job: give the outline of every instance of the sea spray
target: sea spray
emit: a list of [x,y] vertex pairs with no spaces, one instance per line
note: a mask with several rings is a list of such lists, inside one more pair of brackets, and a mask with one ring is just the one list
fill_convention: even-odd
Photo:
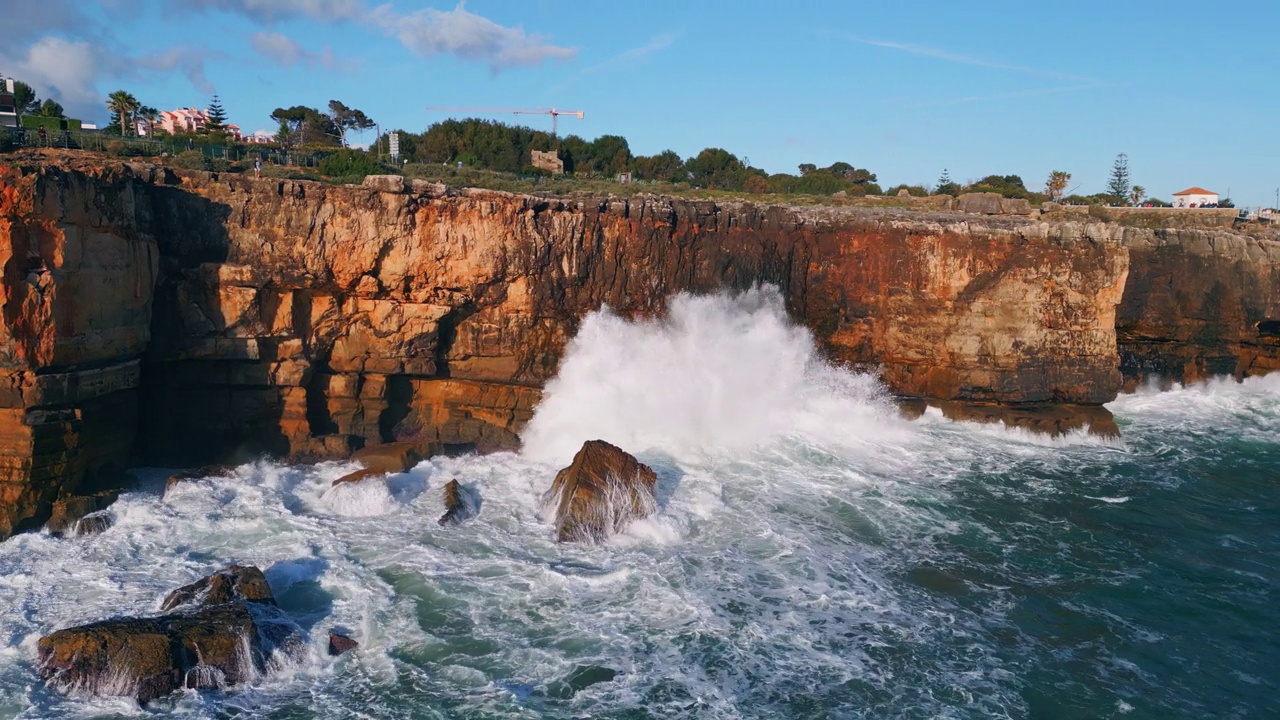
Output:
[[[1280,377],[1222,382],[1123,396],[1110,405],[1126,435],[1123,445],[1032,441],[1018,433],[937,417],[900,421],[874,377],[830,367],[767,291],[675,300],[669,318],[636,324],[606,313],[590,318],[563,367],[529,452],[434,458],[361,497],[339,497],[330,487],[351,465],[294,466],[260,462],[159,495],[168,471],[141,470],[145,483],[112,506],[118,524],[105,534],[66,541],[39,532],[0,542],[0,716],[24,720],[158,714],[187,720],[231,716],[343,718],[486,717],[876,718],[1111,717],[1280,717],[1280,640],[1274,622],[1274,591],[1280,582]],[[32,668],[36,638],[58,628],[119,615],[151,614],[168,591],[229,562],[263,566],[282,608],[307,630],[313,646],[297,662],[228,693],[182,694],[145,711],[109,700],[66,698],[41,685]],[[629,448],[659,473],[659,513],[601,545],[559,544],[541,514],[539,498],[584,439],[607,438],[604,426],[651,449]],[[441,528],[443,485],[454,478],[474,488],[484,505],[473,521]],[[325,628],[350,627],[361,648],[335,661],[324,653]],[[562,694],[582,673],[614,678]],[[635,402],[652,399],[647,412],[627,412]]]
[[833,441],[846,442],[906,433],[906,425],[897,419],[881,385],[872,376],[847,373],[829,366],[819,355],[810,333],[787,318],[783,296],[771,285],[738,293],[725,292],[700,296],[681,294],[671,298],[668,314],[662,318],[629,320],[606,308],[585,318],[577,335],[569,343],[558,375],[547,384],[542,401],[523,435],[524,455],[539,462],[566,464],[585,440],[603,439],[634,453],[657,451],[685,460],[711,451],[731,454],[747,451],[780,436],[796,432],[816,433]]

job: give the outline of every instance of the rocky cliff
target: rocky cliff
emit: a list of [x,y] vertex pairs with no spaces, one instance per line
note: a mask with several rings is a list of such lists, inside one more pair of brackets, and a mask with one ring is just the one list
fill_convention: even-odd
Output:
[[361,445],[404,440],[426,453],[513,447],[581,317],[606,303],[625,315],[658,314],[670,294],[774,284],[833,361],[877,368],[895,393],[947,404],[978,403],[1025,412],[1048,403],[1096,406],[1113,398],[1125,379],[1175,367],[1247,373],[1276,368],[1280,243],[1217,231],[1151,231],[1109,225],[879,209],[797,208],[656,198],[556,200],[374,179],[360,187],[211,175],[65,154],[16,156],[0,175],[0,263],[3,267],[3,320],[0,325],[0,536],[44,519],[53,498],[110,483],[128,462],[170,465],[228,461],[265,452],[307,458],[342,455]]

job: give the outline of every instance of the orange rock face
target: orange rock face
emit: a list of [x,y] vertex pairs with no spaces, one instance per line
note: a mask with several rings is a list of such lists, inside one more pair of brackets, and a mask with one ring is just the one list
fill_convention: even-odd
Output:
[[[557,200],[412,183],[409,188],[340,186],[182,171],[63,153],[17,156],[0,173],[0,537],[43,520],[59,495],[88,493],[130,462],[169,466],[235,462],[265,453],[300,458],[344,457],[358,447],[402,441],[423,454],[512,448],[582,317],[606,304],[628,317],[660,313],[671,294],[777,285],[793,318],[809,327],[830,359],[853,366],[877,368],[894,393],[928,400],[1026,408],[1057,403],[1097,406],[1110,400],[1128,377],[1180,367],[1184,378],[1222,370],[1244,374],[1280,367],[1277,241],[1210,230],[1144,230],[1103,223],[865,208],[795,208],[654,198]],[[1245,289],[1230,285],[1243,272],[1249,279]]]

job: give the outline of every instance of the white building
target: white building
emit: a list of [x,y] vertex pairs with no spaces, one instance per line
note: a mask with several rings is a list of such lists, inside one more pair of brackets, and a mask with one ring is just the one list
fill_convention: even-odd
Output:
[[1173,194],[1173,198],[1172,203],[1174,207],[1183,208],[1190,208],[1203,207],[1206,205],[1215,205],[1219,202],[1219,197],[1217,193],[1198,187],[1193,187]]

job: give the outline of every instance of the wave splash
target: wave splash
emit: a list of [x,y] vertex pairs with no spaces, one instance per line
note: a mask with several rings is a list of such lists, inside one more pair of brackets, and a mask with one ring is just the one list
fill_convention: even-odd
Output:
[[898,419],[884,387],[873,376],[853,373],[830,366],[821,357],[809,331],[788,319],[781,293],[770,285],[738,293],[673,296],[664,318],[629,320],[606,308],[587,316],[568,347],[557,377],[547,384],[542,401],[523,435],[525,457],[549,463],[566,463],[585,440],[602,438],[632,452],[661,451],[683,460],[710,451],[741,453],[791,433],[805,433],[822,441],[842,443],[906,432],[906,424]]

